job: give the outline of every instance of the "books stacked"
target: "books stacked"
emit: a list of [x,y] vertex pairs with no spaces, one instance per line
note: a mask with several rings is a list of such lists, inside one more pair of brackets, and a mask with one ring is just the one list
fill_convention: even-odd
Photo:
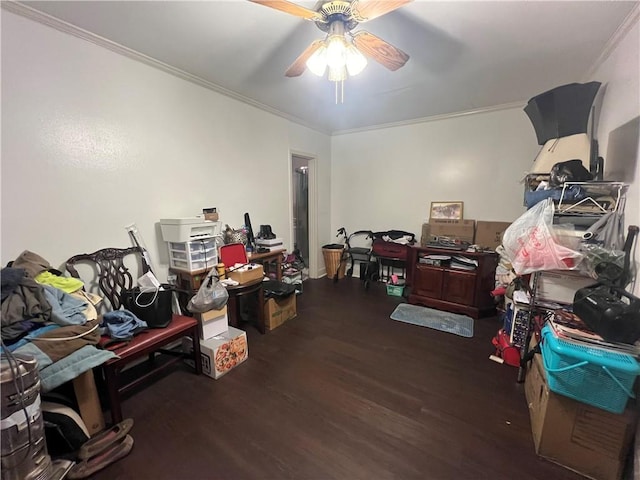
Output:
[[592,331],[576,314],[564,309],[558,309],[549,318],[548,323],[555,336],[568,342],[580,344],[586,347],[592,347],[615,351],[636,356],[640,356],[640,346],[604,340],[600,335]]

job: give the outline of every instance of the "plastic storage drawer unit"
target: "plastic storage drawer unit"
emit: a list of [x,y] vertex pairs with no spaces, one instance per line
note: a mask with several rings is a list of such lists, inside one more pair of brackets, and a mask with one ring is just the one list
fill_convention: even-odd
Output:
[[633,386],[636,378],[640,373],[640,366],[633,356],[602,348],[597,348],[561,339],[556,336],[549,326],[545,325],[542,330],[542,356],[548,379],[548,386],[552,391],[613,413],[623,413],[629,397],[634,397]]
[[214,267],[218,262],[217,250],[214,248],[207,251],[193,252],[195,251],[182,251],[170,250],[170,267],[192,272],[202,270],[202,269]]
[[200,240],[187,242],[168,242],[169,246],[169,250],[186,252],[187,251],[194,253],[206,251],[216,248],[215,238],[214,238]]

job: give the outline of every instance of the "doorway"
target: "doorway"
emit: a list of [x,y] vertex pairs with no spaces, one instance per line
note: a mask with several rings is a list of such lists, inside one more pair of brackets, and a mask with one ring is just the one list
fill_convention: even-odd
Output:
[[303,275],[308,275],[310,243],[309,240],[309,159],[296,155],[292,155],[292,179],[293,231],[293,238],[294,252],[301,258],[304,263],[306,272],[303,271]]

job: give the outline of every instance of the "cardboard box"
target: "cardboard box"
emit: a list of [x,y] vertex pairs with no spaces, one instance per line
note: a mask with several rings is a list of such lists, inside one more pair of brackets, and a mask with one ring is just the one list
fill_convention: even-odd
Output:
[[268,330],[272,330],[283,324],[285,322],[296,317],[297,313],[296,308],[296,295],[293,294],[283,298],[270,298],[265,302],[264,311],[265,326]]
[[[541,300],[555,302],[563,304],[573,304],[574,295],[578,289],[597,283],[593,278],[573,271],[552,271],[541,271],[538,278],[537,293],[537,297]],[[531,281],[533,283],[533,275]]]
[[508,222],[482,221],[477,221],[476,223],[475,238],[474,243],[484,248],[494,249],[502,243],[502,238],[504,231],[512,224]]
[[227,314],[227,307],[226,305],[221,309],[217,310],[213,309],[203,313],[194,313],[194,317],[200,322],[205,322],[220,318]]
[[219,215],[216,207],[210,207],[208,208],[203,208],[202,210],[205,220],[214,221],[218,221],[219,219]]
[[431,233],[430,224],[428,223],[423,223],[421,232],[420,245],[424,247],[424,246],[428,246],[428,245],[431,240]]
[[577,401],[550,391],[547,384],[541,355],[536,354],[527,373],[525,381],[525,393],[530,413],[532,432],[536,453],[541,456],[588,477],[598,480],[619,480],[624,470],[625,460],[633,439],[636,423],[636,414],[632,405],[624,413],[617,415]]
[[474,243],[475,221],[471,219],[463,220],[435,219],[431,219],[429,223],[429,234],[431,238],[436,237],[447,237],[452,240],[457,240],[465,242]]
[[262,279],[264,276],[264,270],[262,265],[256,264],[250,264],[239,269],[232,271],[227,272],[227,277],[233,279],[241,284],[245,284],[255,280]]
[[[248,358],[248,346],[246,333],[243,331],[230,326],[227,332],[206,340],[200,340],[202,368],[204,374],[212,378],[217,379],[224,375]],[[183,352],[191,354],[193,350],[192,340],[188,337],[183,337],[182,344]],[[185,358],[185,362],[193,366],[193,360]]]
[[199,322],[200,338],[205,340],[226,332],[228,329],[228,323],[227,306],[225,306],[219,310],[212,310],[202,313],[197,313],[193,315]]

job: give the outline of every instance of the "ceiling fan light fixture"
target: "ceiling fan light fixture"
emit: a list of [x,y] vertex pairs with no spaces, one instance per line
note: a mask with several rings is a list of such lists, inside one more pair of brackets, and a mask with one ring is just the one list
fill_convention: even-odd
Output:
[[327,65],[327,47],[323,44],[316,50],[306,62],[307,68],[314,74],[321,77],[324,75]]
[[340,82],[344,81],[347,77],[347,72],[345,66],[334,67],[330,66],[329,67],[328,80],[334,82]]
[[409,59],[409,55],[378,37],[365,31],[351,32],[361,23],[374,19],[398,9],[414,0],[320,0],[313,9],[303,7],[290,0],[249,0],[251,1],[314,22],[319,29],[328,35],[322,40],[315,40],[301,53],[285,72],[286,77],[299,77],[307,68],[314,74],[321,77],[328,71],[327,78],[335,84],[336,92],[336,103],[344,98],[344,80],[361,72],[367,67],[368,59],[372,59],[389,70],[394,71],[404,66]]
[[367,65],[367,59],[353,44],[349,44],[347,48],[345,53],[346,63],[346,68],[350,76],[354,76],[362,72]]
[[331,35],[327,41],[326,54],[327,63],[330,67],[337,68],[344,67],[346,63],[346,53],[347,47],[344,35]]

